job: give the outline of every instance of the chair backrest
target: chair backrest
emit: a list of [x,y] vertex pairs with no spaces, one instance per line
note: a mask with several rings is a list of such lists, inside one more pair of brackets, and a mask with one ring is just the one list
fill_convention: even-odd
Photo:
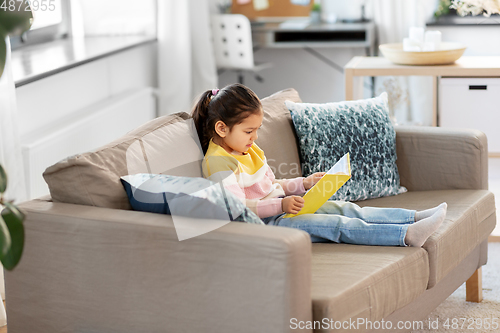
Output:
[[254,67],[252,38],[251,31],[251,26],[248,18],[240,14],[223,14],[221,15],[213,15],[211,18],[212,30],[214,45],[216,63],[218,68],[235,69],[250,69]]

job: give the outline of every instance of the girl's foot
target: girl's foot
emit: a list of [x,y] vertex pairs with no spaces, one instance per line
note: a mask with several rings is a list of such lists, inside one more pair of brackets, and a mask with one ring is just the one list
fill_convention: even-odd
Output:
[[424,218],[413,224],[409,225],[405,238],[405,243],[410,246],[417,247],[421,247],[430,236],[437,230],[444,220],[446,216],[447,206],[448,204],[444,203],[437,207],[439,208],[431,216]]
[[447,204],[448,203],[444,202],[439,205],[433,208],[421,211],[417,211],[415,214],[415,221],[417,222],[423,219],[427,218],[431,216],[435,213],[441,208],[447,209]]

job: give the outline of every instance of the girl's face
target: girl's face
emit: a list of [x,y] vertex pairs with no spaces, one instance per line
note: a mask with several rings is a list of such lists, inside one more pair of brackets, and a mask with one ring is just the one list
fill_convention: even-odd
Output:
[[258,138],[257,134],[257,130],[261,127],[263,119],[263,113],[261,110],[259,113],[250,115],[244,119],[241,123],[234,125],[230,130],[222,121],[216,122],[216,131],[220,138],[220,142],[215,142],[224,148],[229,153],[235,151],[241,154],[245,153],[252,145],[254,141]]

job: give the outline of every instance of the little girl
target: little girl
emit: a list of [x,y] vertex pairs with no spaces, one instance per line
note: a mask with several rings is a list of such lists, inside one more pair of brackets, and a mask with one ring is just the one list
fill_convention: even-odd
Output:
[[331,242],[370,245],[410,246],[421,247],[430,235],[436,231],[446,217],[447,204],[443,203],[434,208],[422,211],[393,208],[360,207],[354,203],[337,201],[328,201],[314,214],[304,214],[284,219],[284,213],[298,214],[304,204],[304,199],[300,196],[315,184],[325,173],[319,172],[306,177],[298,177],[293,179],[277,180],[266,160],[264,153],[254,142],[258,137],[257,132],[262,124],[263,110],[259,99],[253,91],[240,84],[233,84],[220,89],[209,90],[202,94],[192,113],[195,124],[205,156],[202,165],[204,177],[217,182],[222,181],[224,187],[238,197],[267,224],[301,229],[309,233],[313,242]]

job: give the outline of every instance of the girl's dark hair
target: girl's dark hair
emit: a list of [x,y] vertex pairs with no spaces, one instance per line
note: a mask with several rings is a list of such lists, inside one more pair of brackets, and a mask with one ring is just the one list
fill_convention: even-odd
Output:
[[220,120],[225,123],[231,131],[233,126],[240,123],[251,114],[256,114],[262,111],[262,106],[260,101],[256,94],[249,88],[241,84],[231,84],[221,89],[214,95],[212,90],[208,90],[203,93],[194,107],[192,111],[192,115],[196,128],[203,151],[203,153],[206,153],[211,138],[217,135],[215,131],[215,123]]

